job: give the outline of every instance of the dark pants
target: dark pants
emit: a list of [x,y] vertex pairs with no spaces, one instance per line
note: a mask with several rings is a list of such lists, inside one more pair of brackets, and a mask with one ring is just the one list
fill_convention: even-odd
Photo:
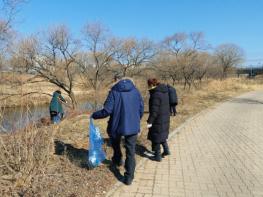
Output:
[[165,142],[160,143],[156,143],[152,142],[152,152],[153,150],[155,154],[160,154],[161,153],[161,149],[160,145],[162,145],[164,152],[168,152],[169,150],[168,144],[166,140]]
[[56,124],[60,122],[63,117],[63,113],[62,113],[51,111],[50,114],[51,120],[53,124]]
[[[125,145],[126,155],[125,166],[124,166],[126,171],[124,175],[132,179],[134,178],[134,173],[136,164],[135,157],[135,149],[137,137],[137,134],[134,135],[124,136],[125,140]],[[121,140],[121,136],[115,138],[111,138],[111,142],[113,149],[114,153],[113,154],[112,161],[117,163],[121,161],[122,157],[122,154],[120,146]]]
[[176,109],[176,104],[170,104],[170,111],[171,115],[175,116],[177,112]]

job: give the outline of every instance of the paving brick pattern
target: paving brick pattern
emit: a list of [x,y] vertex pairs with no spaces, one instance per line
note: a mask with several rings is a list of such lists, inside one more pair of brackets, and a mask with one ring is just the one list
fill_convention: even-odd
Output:
[[120,185],[108,193],[107,196],[114,196],[127,197],[131,196],[142,197],[165,197],[194,196],[211,197],[215,196],[230,197],[247,197],[251,196],[258,197],[263,197],[263,92],[259,91],[245,94],[222,104],[218,105],[212,109],[205,110],[180,127],[175,135],[171,138],[169,143],[172,154],[161,162],[155,162],[147,159],[143,164],[137,168],[134,181],[131,186]]

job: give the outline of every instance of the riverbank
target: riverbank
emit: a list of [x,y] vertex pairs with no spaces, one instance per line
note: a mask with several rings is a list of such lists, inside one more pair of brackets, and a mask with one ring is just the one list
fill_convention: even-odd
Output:
[[[95,123],[101,130],[102,135],[106,139],[104,147],[107,155],[107,161],[99,167],[92,170],[87,170],[85,163],[87,157],[88,137],[89,114],[85,113],[77,116],[73,116],[61,122],[62,124],[43,127],[38,131],[44,139],[50,143],[50,149],[37,149],[40,151],[45,152],[49,151],[50,155],[38,153],[38,155],[45,155],[43,167],[41,171],[34,171],[34,176],[28,181],[21,182],[21,179],[16,178],[19,173],[31,174],[28,172],[22,172],[16,169],[16,172],[8,172],[13,170],[13,165],[9,165],[10,170],[1,171],[1,177],[9,175],[14,174],[12,181],[4,180],[0,180],[0,186],[2,193],[7,195],[11,192],[23,192],[24,196],[33,196],[37,195],[44,196],[50,195],[59,196],[103,196],[117,181],[112,170],[109,166],[109,161],[112,155],[112,150],[109,146],[106,131],[107,119],[100,120],[96,120]],[[199,89],[193,89],[189,91],[183,90],[182,86],[177,86],[177,90],[179,99],[179,104],[177,109],[178,113],[176,117],[171,117],[171,131],[177,127],[187,119],[204,109],[212,106],[227,99],[238,95],[242,93],[260,89],[263,89],[262,80],[232,79],[228,79],[223,81],[215,81],[217,80],[208,81]],[[147,136],[146,121],[148,115],[146,112],[141,122],[142,131],[138,139],[137,154],[137,162],[141,159],[140,153],[142,153],[144,147],[150,150],[150,144],[146,137]],[[13,138],[5,138],[6,142],[0,143],[2,147],[5,143],[14,144],[15,137]],[[2,153],[0,166],[5,166],[9,164],[3,163],[2,159],[9,156]],[[140,90],[145,94],[146,90]],[[43,160],[38,159],[38,162]],[[120,171],[123,172],[123,167]]]
[[[27,107],[27,106],[32,107],[48,105],[49,104],[52,97],[53,92],[59,89],[51,84],[39,84],[40,88],[36,87],[32,88],[27,87],[27,85],[20,87],[22,89],[9,90],[13,87],[10,85],[0,85],[0,109],[6,108]],[[94,92],[91,90],[79,90],[82,88],[75,88],[77,89],[74,93],[77,103],[81,102],[84,100],[90,100],[95,98],[93,98]],[[70,99],[67,95],[62,89],[62,94],[68,102],[68,107],[71,107],[70,103],[71,103]]]
[[[32,75],[26,74],[8,73],[0,73],[0,108],[10,108],[32,106],[41,106],[49,104],[51,98],[54,91],[60,89],[62,93],[66,100],[71,104],[70,99],[64,91],[58,87],[51,83],[41,78],[36,78]],[[94,97],[94,91],[83,86],[81,82],[76,81],[74,85],[74,94],[77,101],[81,101],[90,99]]]

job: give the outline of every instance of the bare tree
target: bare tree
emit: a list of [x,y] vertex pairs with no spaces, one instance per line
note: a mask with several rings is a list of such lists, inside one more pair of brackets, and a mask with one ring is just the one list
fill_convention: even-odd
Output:
[[207,74],[209,70],[209,67],[213,65],[213,61],[214,61],[213,57],[208,53],[204,53],[206,52],[202,53],[199,53],[197,58],[196,60],[195,73],[194,78],[199,81],[199,85],[201,85],[203,79]]
[[3,51],[11,40],[13,38],[14,32],[12,25],[13,22],[16,15],[18,11],[20,6],[26,1],[24,0],[0,0],[0,53],[3,53]]
[[155,55],[155,51],[153,42],[150,41],[145,39],[143,40],[138,40],[134,38],[130,38],[128,39],[124,39],[119,41],[121,42],[117,45],[118,47],[114,56],[114,59],[120,67],[120,69],[124,76],[129,75],[129,76],[133,76],[139,74],[141,71],[140,67],[144,65],[150,61],[154,56]]
[[46,80],[60,88],[64,90],[68,95],[71,100],[71,102],[74,109],[77,103],[73,90],[74,88],[74,84],[77,68],[75,61],[78,51],[79,46],[78,41],[73,39],[68,28],[64,25],[60,25],[50,29],[47,34],[44,40],[42,41],[35,37],[30,37],[22,41],[21,41],[19,49],[19,58],[27,68],[31,72],[35,74],[34,79],[39,78]]
[[166,37],[163,41],[162,44],[162,45],[164,48],[166,50],[171,53],[176,55],[177,57],[185,48],[187,43],[187,39],[188,37],[186,33],[180,32],[181,33],[176,33],[171,36]]
[[109,31],[101,23],[97,23],[86,24],[83,30],[84,39],[85,43],[86,51],[79,55],[78,61],[81,71],[84,77],[86,82],[95,90],[95,95],[101,84],[105,79],[110,65],[113,60],[113,56],[115,52],[116,46],[116,40],[110,36]]
[[178,57],[175,57],[170,55],[166,53],[159,53],[157,57],[156,55],[154,62],[153,63],[154,69],[157,75],[158,76],[164,79],[168,79],[172,80],[172,84],[175,85],[176,82],[180,82],[182,80],[182,76],[180,72],[180,62]]
[[208,48],[209,48],[209,44],[208,46],[205,40],[205,36],[203,32],[193,32],[189,34],[190,48],[193,50],[204,50]]
[[240,63],[244,61],[244,51],[238,46],[234,44],[222,44],[215,49],[215,57],[216,55],[218,65],[222,68],[222,78],[226,78],[227,76],[228,71],[239,64]]
[[209,46],[205,40],[205,37],[203,32],[191,32],[188,36],[188,41],[186,50],[182,53],[183,57],[182,70],[181,68],[184,79],[184,87],[188,86],[189,90],[193,84],[194,85],[195,81],[198,75],[200,81],[200,76],[202,79],[206,72],[206,69],[202,63],[200,65],[200,54],[202,54],[205,50],[209,48]]
[[0,56],[0,72],[2,70],[4,66],[4,60],[5,62],[4,57],[1,53]]
[[36,48],[38,44],[38,41],[32,36],[27,38],[19,40],[18,42],[13,45],[14,46],[11,52],[11,56],[9,59],[9,64],[12,69],[13,72],[25,73],[29,73],[31,68],[32,68],[34,55],[38,53],[40,49],[38,48]]
[[179,32],[165,38],[161,43],[162,49],[157,58],[158,65],[155,63],[157,66],[157,72],[160,72],[161,75],[166,78],[170,78],[172,80],[173,84],[174,85],[176,81],[180,81],[183,79],[182,72],[183,62],[182,60],[187,49],[188,36],[186,33],[180,32]]
[[184,87],[188,86],[190,89],[195,80],[196,77],[199,71],[201,72],[200,68],[198,61],[198,57],[202,50],[204,50],[208,47],[204,38],[204,34],[201,32],[193,32],[189,34],[181,33],[177,33],[164,39],[162,43],[163,49],[162,53],[166,55],[166,66],[163,66],[164,69],[162,69],[167,75],[167,76],[173,80],[173,84],[177,80],[181,80],[183,77],[184,83]]

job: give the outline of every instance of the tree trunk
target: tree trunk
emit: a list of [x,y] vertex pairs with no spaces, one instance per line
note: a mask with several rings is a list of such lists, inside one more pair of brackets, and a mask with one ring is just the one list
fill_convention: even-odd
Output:
[[186,89],[187,81],[188,80],[184,79],[184,91]]
[[77,102],[75,98],[75,96],[73,92],[71,92],[70,91],[69,96],[71,100],[73,110],[75,110],[77,106]]

